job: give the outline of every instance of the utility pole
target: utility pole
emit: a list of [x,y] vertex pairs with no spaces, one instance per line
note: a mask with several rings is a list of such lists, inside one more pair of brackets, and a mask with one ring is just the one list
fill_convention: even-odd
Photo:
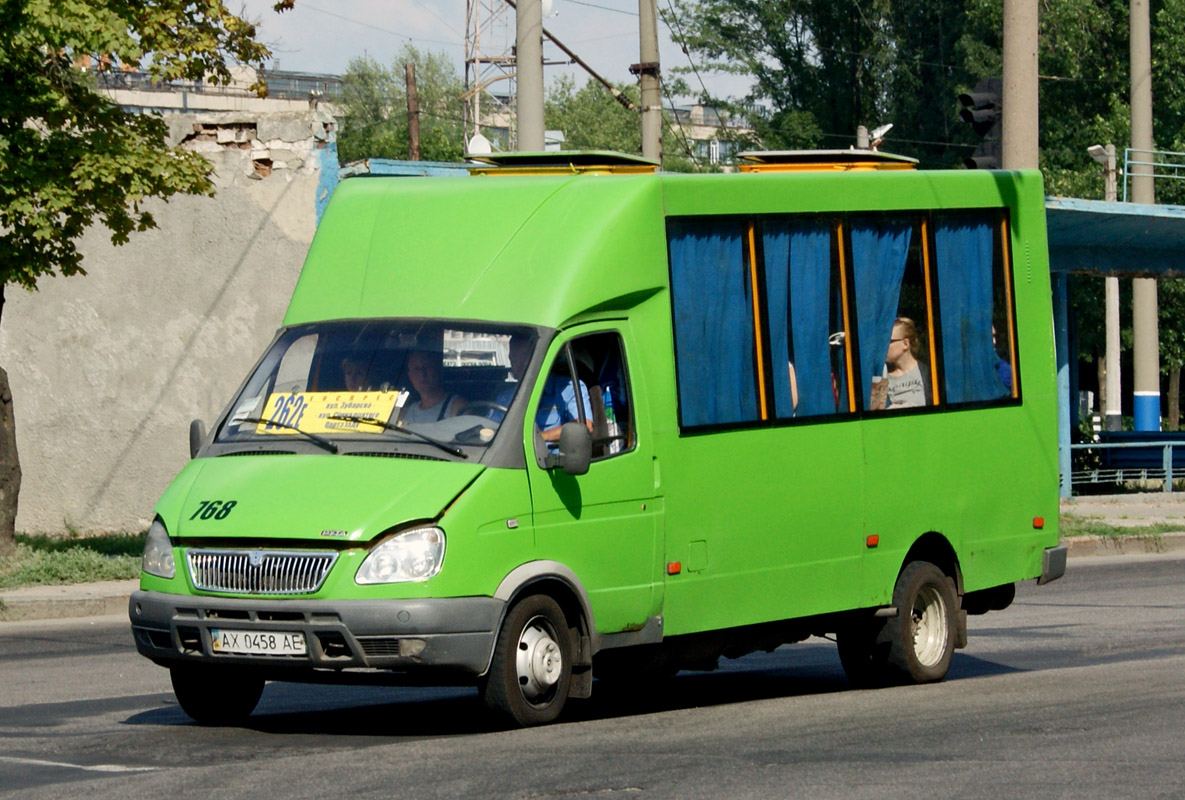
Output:
[[[1121,371],[1119,280],[1117,276],[1105,276],[1105,335],[1106,341],[1104,397],[1105,403],[1104,426],[1107,431],[1121,430]],[[1104,146],[1094,145],[1087,149],[1094,160],[1104,165],[1104,198],[1106,202],[1116,202],[1118,194],[1117,187],[1117,170],[1116,149],[1112,143]]]
[[630,66],[630,72],[640,77],[642,116],[641,123],[643,156],[661,162],[662,117],[659,58],[657,30],[657,0],[639,0],[639,21],[640,63]]
[[406,96],[409,139],[409,160],[414,161],[420,160],[420,139],[418,94],[414,62],[410,62],[405,65]]
[[516,14],[516,121],[518,150],[526,152],[542,152],[545,148],[544,107],[542,49],[542,0],[518,0]]
[[[1153,169],[1153,146],[1149,0],[1130,0],[1130,28],[1131,116],[1132,148],[1136,155],[1135,163],[1129,167],[1132,178],[1132,199],[1134,203],[1154,204],[1155,200]],[[1160,431],[1160,412],[1157,283],[1155,279],[1137,278],[1133,280],[1133,350],[1134,426],[1137,431]]]
[[1002,168],[1010,170],[1038,168],[1038,4],[1037,0],[1004,0],[1002,103]]

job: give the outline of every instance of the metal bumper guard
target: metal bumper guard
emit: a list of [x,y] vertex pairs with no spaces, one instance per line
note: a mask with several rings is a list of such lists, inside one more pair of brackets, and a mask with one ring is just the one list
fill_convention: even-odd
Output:
[[1054,547],[1046,548],[1043,553],[1042,566],[1042,573],[1038,580],[1039,585],[1046,584],[1065,575],[1068,549],[1064,544]]
[[[134,591],[129,601],[129,613],[138,652],[161,664],[198,663],[221,663],[275,669],[344,669],[348,668],[413,669],[430,668],[481,676],[487,670],[505,603],[493,598],[463,598],[333,601],[250,600]],[[258,632],[303,632],[308,651],[306,656],[262,656],[213,653],[209,629],[220,628]]]

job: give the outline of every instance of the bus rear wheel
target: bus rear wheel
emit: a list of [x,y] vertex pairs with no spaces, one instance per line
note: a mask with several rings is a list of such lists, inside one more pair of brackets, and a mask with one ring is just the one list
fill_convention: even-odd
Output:
[[894,604],[898,611],[897,616],[889,620],[886,626],[891,644],[889,651],[889,666],[901,682],[924,683],[942,680],[948,672],[955,648],[958,599],[953,579],[929,562],[911,562],[899,576],[894,592]]
[[948,672],[956,645],[958,600],[953,580],[932,563],[918,561],[909,563],[897,578],[892,601],[898,612],[893,618],[865,617],[853,622],[838,633],[837,642],[841,663],[849,680],[858,686],[869,687],[895,683],[924,683],[942,680]]
[[545,595],[532,595],[516,603],[509,612],[499,634],[490,668],[480,688],[483,703],[505,722],[521,727],[544,724],[555,720],[563,709],[569,692],[574,656],[574,638],[564,613],[555,600]]

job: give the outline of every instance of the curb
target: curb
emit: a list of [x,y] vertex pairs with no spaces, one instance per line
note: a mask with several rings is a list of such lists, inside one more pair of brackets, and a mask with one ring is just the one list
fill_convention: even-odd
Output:
[[[86,583],[63,586],[42,586],[8,590],[0,593],[0,622],[8,622],[76,618],[111,615],[127,615],[130,594],[139,587],[139,580],[132,580]],[[1185,532],[1175,533],[1132,535],[1120,537],[1078,536],[1063,538],[1062,543],[1068,547],[1068,557],[1083,558],[1106,556],[1158,554],[1185,551]]]
[[1082,536],[1064,537],[1061,542],[1068,546],[1068,557],[1084,557],[1130,555],[1161,554],[1185,550],[1185,532],[1172,532],[1159,534],[1137,534],[1119,537],[1105,536]]
[[122,614],[126,615],[130,594],[139,587],[139,580],[132,580],[85,583],[63,586],[39,586],[8,590],[0,594],[0,622],[57,619]]

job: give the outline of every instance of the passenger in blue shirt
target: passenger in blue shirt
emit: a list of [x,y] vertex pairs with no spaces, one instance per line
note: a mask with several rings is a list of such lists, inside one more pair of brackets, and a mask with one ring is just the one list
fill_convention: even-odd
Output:
[[[535,423],[540,430],[543,439],[551,447],[559,440],[560,430],[564,423],[579,420],[580,416],[575,393],[571,379],[567,374],[553,374],[547,376],[536,414]],[[529,362],[532,350],[530,340],[524,337],[513,337],[510,343],[510,353],[511,371],[516,379],[521,379]],[[579,381],[585,417],[585,422],[591,433],[591,403],[587,387],[583,381]],[[502,406],[509,406],[518,388],[518,383],[503,388],[495,401]],[[488,416],[500,422],[505,412],[493,409]]]

